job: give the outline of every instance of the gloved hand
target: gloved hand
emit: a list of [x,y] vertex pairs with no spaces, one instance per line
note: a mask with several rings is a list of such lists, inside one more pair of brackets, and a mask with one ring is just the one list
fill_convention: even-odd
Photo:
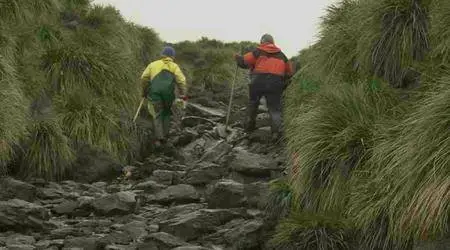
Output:
[[149,93],[148,88],[144,88],[142,92],[142,97],[144,98],[148,97],[148,91]]
[[187,99],[189,99],[185,96],[181,96],[175,100],[176,105],[182,109],[185,109],[187,105]]

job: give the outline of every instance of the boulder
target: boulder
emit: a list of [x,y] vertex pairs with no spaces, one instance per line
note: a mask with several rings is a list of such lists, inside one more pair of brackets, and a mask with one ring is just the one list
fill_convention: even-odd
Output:
[[196,116],[186,116],[182,118],[182,126],[185,127],[193,127],[197,126],[201,124],[207,124],[214,125],[217,123],[213,121],[202,117]]
[[37,197],[44,200],[53,200],[62,198],[67,195],[65,191],[61,188],[40,188],[37,193]]
[[121,229],[122,230],[130,235],[130,239],[131,238],[134,240],[140,239],[145,237],[148,235],[147,228],[146,230],[147,226],[146,223],[142,221],[133,221],[124,225]]
[[205,162],[204,161],[212,162],[216,163],[216,162],[220,161],[221,158],[228,154],[232,151],[232,146],[229,144],[224,140],[221,140],[214,143],[214,144],[209,147],[205,149],[203,156],[202,156],[199,161]]
[[219,229],[216,233],[203,237],[202,241],[214,243],[214,244],[225,245],[229,248],[226,249],[261,249],[264,242],[264,238],[262,234],[263,222],[258,220],[250,220],[236,219],[219,228]]
[[268,196],[270,192],[270,190],[269,183],[260,181],[261,182],[256,182],[248,184],[245,185],[244,190],[244,194],[247,200],[247,205],[250,207],[254,208],[263,209],[265,208],[268,201]]
[[17,234],[15,234],[8,237],[5,242],[7,246],[16,245],[32,245],[36,243],[36,241],[34,237],[33,236],[29,236]]
[[197,132],[191,128],[184,128],[180,135],[176,137],[174,141],[174,145],[177,147],[183,147],[187,145],[197,138],[199,136],[198,132]]
[[244,195],[244,185],[240,183],[236,182],[232,180],[222,180],[209,187],[207,191],[207,200],[209,208],[236,208],[244,206],[246,203],[246,199]]
[[182,184],[174,186],[171,186],[157,193],[151,201],[154,201],[161,204],[169,204],[173,203],[178,204],[184,204],[199,201],[200,197],[198,193],[194,187],[190,185]]
[[64,243],[64,248],[67,249],[74,249],[93,250],[104,249],[107,245],[105,241],[100,238],[94,237],[76,237],[74,238],[70,238],[65,240]]
[[84,233],[81,229],[72,227],[64,227],[62,228],[58,228],[51,231],[50,234],[49,238],[52,239],[64,239],[69,236],[76,237],[80,237],[85,235],[85,231]]
[[18,199],[30,202],[32,202],[36,199],[37,191],[36,187],[32,185],[12,178],[7,177],[5,178],[0,178],[0,201],[4,201],[12,199]]
[[140,244],[137,249],[144,250],[171,250],[174,248],[182,246],[189,246],[190,244],[186,242],[179,238],[164,232],[160,232],[152,234],[151,234],[145,238],[144,243]]
[[187,174],[183,177],[182,182],[187,184],[194,185],[205,185],[210,183],[213,181],[218,180],[224,177],[228,174],[228,168],[222,165],[218,165],[213,163],[202,162],[197,165],[197,167],[187,172]]
[[20,232],[27,231],[31,229],[40,231],[49,229],[49,224],[45,223],[50,219],[50,211],[42,206],[27,202],[23,200],[14,199],[7,201],[0,201],[0,231],[5,230],[14,230]]
[[65,201],[56,206],[51,210],[57,214],[64,214],[69,215],[74,214],[78,207],[79,203],[78,201],[68,200],[69,201]]
[[171,250],[209,250],[211,249],[199,246],[180,246],[182,247],[178,247]]
[[150,180],[152,180],[158,183],[165,185],[176,185],[180,183],[180,180],[185,173],[184,171],[178,171],[160,170],[155,170],[150,178]]
[[147,181],[139,183],[132,188],[135,190],[143,190],[147,193],[155,193],[160,191],[163,189],[167,188],[167,186],[150,180],[151,181]]
[[186,214],[184,213],[176,215],[175,217],[160,223],[160,230],[163,232],[169,233],[181,238],[187,241],[194,240],[205,234],[214,232],[216,227],[224,224],[234,219],[242,217],[242,213],[235,211],[223,209],[203,209]]
[[86,146],[81,147],[77,154],[77,160],[73,168],[77,170],[73,174],[73,180],[77,182],[90,183],[101,181],[111,181],[115,179],[121,175],[123,166],[109,154],[107,152],[97,149],[95,149],[90,146],[86,145]]
[[132,192],[126,191],[124,192],[120,192],[113,194],[104,196],[100,198],[95,199],[92,204],[94,209],[96,213],[103,215],[127,214],[134,212],[136,204],[136,194]]
[[202,105],[189,102],[188,103],[187,108],[187,112],[196,115],[203,117],[216,118],[225,118],[226,115],[224,111],[219,109],[212,108],[206,107]]
[[[192,203],[191,204],[187,204],[170,207],[170,208],[166,210],[156,214],[154,218],[153,223],[158,223],[162,221],[168,220],[178,215],[191,213],[199,210],[205,208],[204,204]],[[159,230],[159,225],[158,228]]]
[[282,171],[278,165],[277,161],[267,156],[251,153],[241,147],[238,147],[233,150],[235,154],[232,161],[230,162],[230,166],[232,170],[237,172],[248,176],[261,177],[270,177],[273,173],[271,172]]
[[211,148],[217,144],[217,140],[213,139],[206,135],[203,135],[202,137],[190,143],[186,146],[182,148],[181,153],[186,162],[191,163],[189,162],[194,162],[201,158],[207,149]]

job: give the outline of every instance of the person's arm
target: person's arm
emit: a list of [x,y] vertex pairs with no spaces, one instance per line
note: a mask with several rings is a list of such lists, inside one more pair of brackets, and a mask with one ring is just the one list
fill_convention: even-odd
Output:
[[141,77],[141,86],[142,94],[145,98],[147,95],[148,87],[148,83],[151,79],[151,64],[149,64],[144,71]]
[[177,86],[179,90],[179,92],[182,97],[186,97],[187,93],[187,84],[185,75],[183,73],[178,65],[176,63],[174,73]]
[[256,51],[252,51],[254,52],[249,52],[245,54],[243,56],[237,55],[235,55],[235,58],[238,66],[245,69],[254,68],[257,58],[255,54],[256,54]]

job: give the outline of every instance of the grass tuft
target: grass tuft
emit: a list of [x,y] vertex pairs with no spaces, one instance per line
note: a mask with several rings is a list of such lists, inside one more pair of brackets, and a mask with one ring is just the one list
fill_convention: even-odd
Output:
[[335,218],[328,215],[304,212],[292,212],[289,217],[281,221],[277,227],[276,232],[270,242],[271,245],[277,249],[283,249],[290,250],[299,249],[312,250],[345,249],[349,249],[347,242],[348,235],[347,230],[348,226],[339,218]]

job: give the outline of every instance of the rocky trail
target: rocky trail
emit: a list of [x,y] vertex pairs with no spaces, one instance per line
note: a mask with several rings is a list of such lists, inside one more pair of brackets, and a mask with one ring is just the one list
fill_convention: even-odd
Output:
[[[0,179],[0,249],[129,249],[172,250],[267,249],[266,244],[271,227],[264,210],[269,192],[269,181],[284,175],[285,161],[282,148],[268,142],[269,129],[265,115],[260,115],[260,129],[250,135],[245,135],[240,127],[233,125],[228,134],[220,133],[225,114],[223,109],[212,108],[193,103],[188,106],[187,113],[172,138],[172,143],[176,149],[172,154],[154,154],[142,162],[137,162],[131,166],[116,166],[114,171],[122,173],[111,179],[96,177],[105,175],[92,172],[80,172],[88,182],[63,181],[59,183],[37,180],[25,182],[11,178]],[[112,167],[100,159],[91,164],[98,164],[97,172]]]

